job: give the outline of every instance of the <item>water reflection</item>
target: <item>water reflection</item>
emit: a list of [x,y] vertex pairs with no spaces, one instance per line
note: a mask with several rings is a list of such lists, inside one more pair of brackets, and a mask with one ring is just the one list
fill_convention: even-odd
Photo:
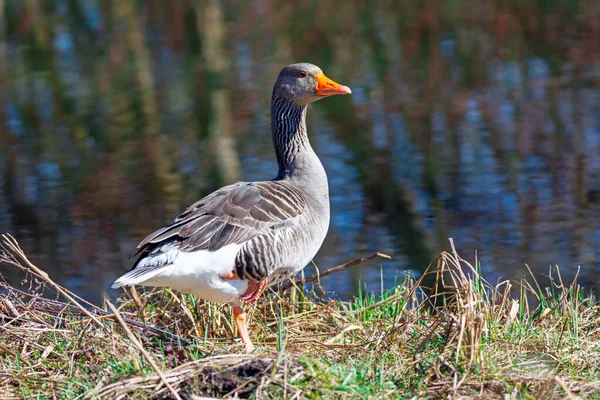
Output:
[[[353,88],[353,95],[317,103],[308,113],[311,139],[327,170],[331,184],[332,224],[325,244],[315,261],[323,269],[378,250],[394,255],[393,261],[375,262],[323,280],[327,289],[346,296],[354,293],[360,278],[373,290],[379,289],[380,263],[388,286],[406,270],[421,271],[437,251],[448,248],[447,237],[453,237],[461,254],[468,258],[476,250],[487,277],[517,279],[527,275],[526,262],[538,276],[557,263],[568,278],[581,265],[584,284],[596,284],[600,270],[600,124],[598,3],[593,1],[514,4],[487,0],[457,4],[449,1],[320,2],[295,4],[266,0],[247,2],[223,1],[57,1],[53,2],[5,0],[0,7],[0,230],[14,233],[33,260],[44,267],[59,281],[96,302],[111,281],[127,268],[126,257],[141,238],[201,196],[230,181],[272,178],[277,170],[269,133],[269,100],[274,78],[284,64],[305,60],[320,65],[332,78]],[[11,280],[13,271],[2,267],[2,273]]]

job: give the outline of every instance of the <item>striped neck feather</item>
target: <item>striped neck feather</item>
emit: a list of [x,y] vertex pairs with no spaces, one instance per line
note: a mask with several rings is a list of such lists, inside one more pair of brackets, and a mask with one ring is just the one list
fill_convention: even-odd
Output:
[[[306,125],[306,118],[307,106],[301,106],[290,102],[282,98],[274,92],[271,107],[271,120],[272,136],[278,163],[279,171],[277,179],[291,178],[294,174],[311,172],[305,169],[311,165],[303,165],[309,160],[313,158],[314,152],[311,147],[308,139]],[[322,167],[319,161],[319,167]],[[300,166],[304,167],[299,169]]]

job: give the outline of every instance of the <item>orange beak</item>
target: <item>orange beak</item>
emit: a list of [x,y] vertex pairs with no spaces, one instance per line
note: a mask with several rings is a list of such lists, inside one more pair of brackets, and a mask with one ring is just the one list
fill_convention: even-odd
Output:
[[341,94],[351,94],[351,89],[348,87],[337,83],[327,77],[321,73],[315,75],[318,83],[315,93],[320,96],[327,96]]

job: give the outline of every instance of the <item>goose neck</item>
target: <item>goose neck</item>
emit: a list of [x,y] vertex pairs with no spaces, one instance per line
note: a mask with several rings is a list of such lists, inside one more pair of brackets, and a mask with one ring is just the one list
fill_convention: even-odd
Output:
[[323,167],[311,147],[308,138],[306,124],[306,120],[307,106],[298,105],[288,101],[274,94],[272,101],[271,114],[272,134],[279,170],[277,179],[292,179],[315,178],[315,174],[324,173]]

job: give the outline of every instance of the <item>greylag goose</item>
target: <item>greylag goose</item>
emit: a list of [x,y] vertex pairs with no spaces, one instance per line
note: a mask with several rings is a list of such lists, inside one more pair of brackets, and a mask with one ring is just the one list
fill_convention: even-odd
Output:
[[137,247],[137,251],[132,257],[139,255],[131,270],[113,283],[113,288],[130,285],[169,287],[181,292],[190,293],[208,301],[231,304],[237,327],[247,354],[254,350],[246,325],[246,315],[241,305],[255,302],[266,288],[293,276],[309,263],[321,246],[329,226],[330,214],[328,186],[326,172],[311,146],[307,135],[306,116],[308,104],[328,96],[351,93],[351,89],[327,78],[318,66],[307,63],[297,63],[283,68],[274,86],[271,105],[272,135],[279,171],[274,180],[255,182],[239,182],[219,189],[190,206],[169,225],[149,235]]

